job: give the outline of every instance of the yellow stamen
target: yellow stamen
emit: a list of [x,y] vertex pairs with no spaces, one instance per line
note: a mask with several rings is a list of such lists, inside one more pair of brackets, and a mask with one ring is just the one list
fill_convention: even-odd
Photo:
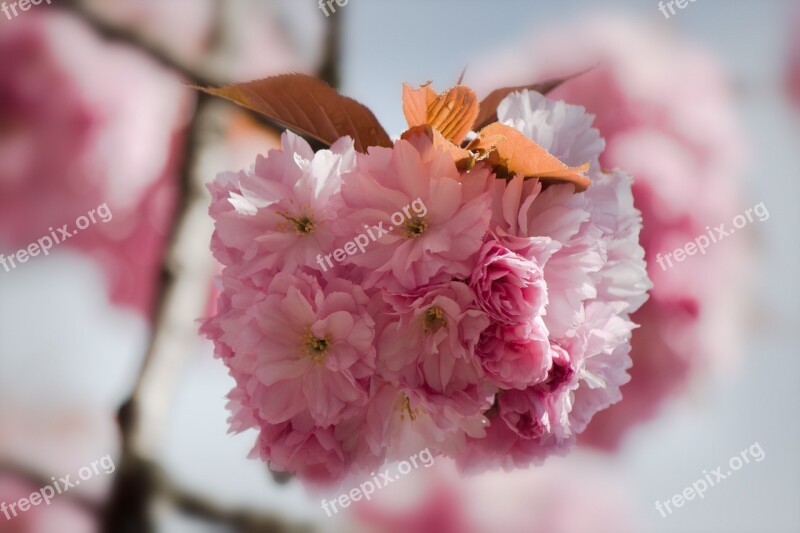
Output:
[[437,306],[434,306],[427,309],[423,317],[424,329],[426,334],[439,329],[447,324],[446,316],[441,308]]
[[302,354],[309,357],[316,363],[321,364],[324,362],[324,358],[330,346],[330,341],[327,337],[321,339],[317,337],[308,329],[306,333],[301,339],[301,346],[300,350]]

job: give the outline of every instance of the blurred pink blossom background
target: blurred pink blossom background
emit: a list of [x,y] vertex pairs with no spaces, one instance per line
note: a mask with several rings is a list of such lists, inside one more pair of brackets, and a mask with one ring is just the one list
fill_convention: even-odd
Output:
[[106,202],[114,218],[109,223],[93,225],[65,242],[98,260],[109,280],[111,299],[147,315],[152,308],[157,270],[175,207],[182,135],[192,100],[189,91],[177,84],[177,78],[134,50],[119,46],[106,46],[84,24],[63,13],[31,14],[8,26],[0,37],[3,76],[0,87],[3,120],[0,141],[4,164],[0,171],[0,241],[8,248],[22,248],[51,232],[47,228],[69,224],[73,230],[76,218]]
[[583,106],[596,117],[595,124],[608,143],[600,161],[604,168],[623,168],[634,176],[634,202],[643,215],[642,242],[654,286],[650,299],[631,319],[642,326],[633,334],[631,381],[621,388],[624,400],[596,416],[583,436],[583,442],[603,448],[616,448],[630,428],[654,417],[665,402],[736,367],[741,356],[739,330],[742,308],[738,295],[728,289],[744,281],[748,241],[734,238],[711,246],[706,256],[695,256],[665,271],[655,262],[658,254],[668,253],[708,231],[706,227],[728,222],[744,209],[739,193],[747,159],[746,143],[734,109],[730,85],[719,62],[708,51],[656,25],[621,17],[603,16],[537,34],[536,38],[468,67],[467,83],[474,81],[486,91],[499,87],[567,77],[583,72],[552,92],[550,96]]
[[[566,22],[562,4],[503,3],[516,17],[482,21],[491,31],[476,32],[462,24],[446,27],[399,4],[351,2],[342,12],[347,18],[343,61],[347,92],[396,106],[397,95],[374,90],[383,81],[442,81],[442,66],[464,65],[463,54],[486,50],[508,26],[519,26],[516,10],[537,14],[533,36],[468,67],[465,83],[485,93],[497,87],[534,82],[591,69],[549,95],[588,107],[608,144],[601,166],[623,168],[635,176],[634,199],[644,218],[643,243],[655,287],[650,300],[631,320],[643,325],[634,332],[632,380],[622,388],[623,401],[595,417],[584,435],[586,444],[609,451],[636,442],[614,458],[584,450],[537,468],[461,479],[449,463],[416,472],[378,494],[377,503],[328,521],[315,498],[293,482],[278,486],[260,464],[235,461],[253,440],[225,436],[224,395],[232,384],[205,344],[197,348],[169,411],[170,440],[164,463],[187,485],[222,502],[310,521],[321,531],[417,532],[624,533],[649,530],[682,531],[698,516],[722,528],[744,515],[767,527],[797,519],[796,423],[783,413],[793,405],[796,331],[751,338],[742,318],[753,244],[745,234],[722,242],[664,272],[654,260],[766,198],[743,199],[742,179],[755,145],[743,132],[737,112],[767,107],[773,101],[735,102],[731,80],[718,55],[722,53],[746,76],[749,47],[760,65],[779,58],[780,99],[800,108],[800,9],[778,0],[749,7],[708,0],[665,22],[651,5],[653,17],[628,20],[604,15],[576,24]],[[11,462],[49,476],[68,473],[121,447],[114,411],[128,393],[146,343],[158,294],[159,272],[176,212],[189,123],[198,99],[182,77],[139,50],[105,38],[53,2],[0,25],[0,252],[13,252],[106,202],[114,220],[91,226],[52,251],[52,264],[40,256],[9,274],[0,269],[0,467]],[[328,49],[324,35],[329,24],[313,2],[266,0],[89,0],[84,2],[107,20],[144,36],[149,43],[212,79],[241,81],[284,71],[317,72]],[[772,121],[748,121],[748,135],[762,134],[759,194],[787,185],[773,196],[776,222],[765,232],[771,248],[761,252],[763,296],[781,304],[795,299],[793,213],[795,153],[780,155],[783,144],[795,146]],[[765,439],[770,459],[679,517],[663,522],[643,496],[681,486],[743,433]],[[279,142],[279,136],[245,114],[223,107],[214,110],[216,140],[199,159],[199,172],[210,179],[222,169],[243,169]],[[99,526],[69,495],[8,522],[0,514],[0,530],[13,533],[94,532]],[[0,470],[0,502],[16,501],[41,488],[11,469]],[[112,306],[84,288],[83,264],[69,253],[94,262]],[[114,478],[110,475],[80,489],[79,498],[102,502]],[[752,38],[783,32],[779,51],[755,41],[737,46],[721,36],[734,32],[736,42]],[[686,399],[698,416],[693,422],[685,412],[661,425],[668,407]],[[408,46],[406,63],[396,44],[398,35],[408,36],[409,20],[423,29]],[[443,1],[424,6],[433,14],[454,8],[462,15],[464,3]],[[219,531],[195,521],[182,529],[168,523],[168,532]],[[637,426],[666,447],[627,438]],[[741,363],[749,366],[746,384],[728,379]],[[741,360],[749,339],[759,349],[757,362]],[[693,33],[714,45],[714,53],[688,38]],[[727,393],[710,385],[720,380],[730,385]],[[783,319],[795,324],[797,315],[787,311]]]
[[357,502],[353,515],[356,519],[352,526],[359,533],[398,533],[413,531],[421,533],[489,533],[500,531],[511,533],[633,533],[639,530],[639,518],[631,503],[630,487],[594,454],[577,453],[566,459],[555,459],[536,469],[492,473],[477,477],[462,478],[452,464],[442,459],[430,470],[415,471],[412,479],[403,479],[404,486],[388,495],[378,491],[371,502]]

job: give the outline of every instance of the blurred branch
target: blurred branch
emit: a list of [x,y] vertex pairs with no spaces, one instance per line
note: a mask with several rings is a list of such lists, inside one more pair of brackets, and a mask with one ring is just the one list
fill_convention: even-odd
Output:
[[290,525],[274,517],[244,509],[228,509],[198,495],[191,494],[172,484],[165,477],[164,482],[168,496],[175,506],[186,514],[204,519],[212,524],[222,524],[234,527],[238,531],[245,533],[310,533],[315,529],[310,525]]
[[167,68],[177,73],[193,84],[207,86],[217,86],[226,85],[225,81],[216,78],[207,67],[188,65],[176,55],[162,47],[139,32],[110,22],[87,7],[82,0],[62,0],[55,5],[71,12],[87,23],[100,35],[108,39],[125,43],[142,51]]
[[325,54],[323,62],[320,68],[319,78],[326,82],[334,88],[339,89],[341,85],[341,75],[340,68],[341,64],[342,44],[343,10],[326,19],[327,29],[325,48]]
[[[139,480],[144,479],[149,480],[148,484],[156,489],[163,502],[170,504],[187,515],[203,519],[211,524],[224,525],[235,531],[243,533],[313,533],[313,526],[306,524],[290,524],[277,517],[242,508],[230,508],[219,504],[207,498],[192,492],[174,482],[168,474],[155,462],[139,459],[135,465]],[[127,523],[123,523],[120,529],[107,529],[107,531],[119,531],[134,530]]]
[[[161,46],[138,31],[112,23],[86,6],[82,0],[63,0],[56,5],[71,12],[91,26],[94,31],[104,38],[126,44],[139,50],[158,62],[165,67],[172,70],[193,85],[208,87],[220,87],[233,83],[223,76],[214,75],[211,68],[204,65],[189,65],[175,54]],[[342,15],[338,14],[327,21],[328,29],[326,39],[324,59],[317,76],[335,88],[340,86],[340,75],[342,36]],[[285,126],[261,114],[245,109],[240,109],[262,125],[274,131],[281,132],[286,130]],[[219,45],[225,41],[224,32],[219,24],[211,32],[211,46]],[[315,139],[305,138],[314,150],[328,148]],[[218,1],[216,5],[216,20],[222,19],[225,4]]]
[[108,507],[104,517],[104,529],[110,533],[145,533],[153,531],[153,502],[163,494],[153,469],[145,466],[156,461],[163,437],[168,409],[178,376],[191,352],[197,338],[195,319],[202,314],[206,302],[209,283],[215,268],[207,249],[211,223],[207,220],[203,178],[196,168],[199,150],[202,146],[208,99],[200,96],[189,126],[187,137],[184,166],[179,184],[180,202],[169,245],[162,264],[160,297],[150,344],[132,393],[120,410],[119,417],[122,445],[122,455]]
[[[179,183],[179,205],[169,245],[162,262],[160,296],[150,343],[136,383],[129,398],[119,410],[122,451],[108,503],[102,512],[102,529],[108,533],[150,533],[156,530],[157,512],[163,503],[168,503],[188,514],[233,527],[244,533],[291,533],[312,531],[310,526],[288,524],[278,518],[242,510],[229,510],[177,486],[157,463],[158,454],[167,424],[166,417],[176,382],[197,338],[195,319],[203,314],[210,281],[216,268],[207,247],[212,225],[206,211],[208,202],[203,177],[197,167],[203,147],[210,142],[207,134],[214,131],[214,115],[209,96],[199,94],[197,105],[188,127],[184,163]],[[190,65],[136,31],[113,24],[91,10],[81,0],[64,0],[57,5],[72,12],[91,26],[99,35],[137,48],[195,85],[220,86],[226,83],[214,77],[207,67]],[[339,45],[341,30],[338,21],[332,23],[328,41],[327,57],[321,75],[334,85],[339,85]],[[219,23],[212,33],[214,42],[223,42],[225,29]],[[283,129],[259,116],[260,121],[279,130]],[[217,9],[221,8],[224,0],[217,0]]]
[[208,246],[212,225],[206,211],[208,202],[203,175],[198,169],[201,152],[205,146],[215,141],[215,132],[219,131],[219,115],[211,104],[218,102],[208,95],[199,95],[197,106],[188,130],[185,161],[179,184],[180,204],[172,238],[162,265],[160,298],[151,341],[138,378],[130,397],[120,410],[119,421],[122,438],[122,456],[110,499],[104,514],[104,530],[109,533],[148,533],[155,530],[156,512],[160,503],[170,503],[185,512],[249,531],[243,524],[258,524],[265,533],[286,533],[306,530],[291,526],[274,517],[226,509],[177,487],[157,463],[160,447],[168,424],[166,420],[177,380],[197,340],[196,318],[203,314],[215,268]]
[[[57,5],[76,15],[89,25],[100,35],[107,39],[123,43],[139,50],[184,78],[187,82],[197,86],[210,87],[220,87],[231,84],[231,81],[221,76],[215,76],[210,68],[202,65],[189,65],[169,51],[163,48],[139,32],[110,22],[90,9],[80,0],[64,0]],[[327,72],[329,83],[336,87],[338,83],[338,45],[333,45],[333,51],[328,51],[326,61],[322,68],[320,76]],[[248,114],[261,124],[273,131],[282,132],[286,130],[285,126],[261,114],[242,108],[241,111]],[[212,44],[222,42],[221,30],[217,29],[211,32]],[[315,150],[327,148],[314,139],[307,139]],[[218,6],[217,11],[219,15],[220,8]]]

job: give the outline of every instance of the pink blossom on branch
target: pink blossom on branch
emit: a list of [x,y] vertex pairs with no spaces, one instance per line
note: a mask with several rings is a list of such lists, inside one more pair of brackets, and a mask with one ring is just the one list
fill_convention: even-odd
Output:
[[360,157],[357,166],[344,182],[342,189],[344,207],[340,213],[343,221],[338,230],[343,237],[359,234],[365,225],[391,221],[394,213],[417,199],[427,208],[425,213],[412,213],[394,233],[384,234],[367,253],[354,256],[350,262],[365,273],[365,283],[402,291],[456,277],[468,277],[489,223],[489,187],[493,178],[487,169],[480,168],[461,176],[449,155],[428,145],[418,147],[402,139],[391,149],[373,148],[368,155]]
[[234,264],[242,270],[241,279],[247,278],[258,284],[268,284],[269,277],[279,270],[292,270],[307,266],[322,271],[315,257],[323,250],[331,249],[335,242],[334,229],[341,202],[341,175],[352,169],[355,163],[355,154],[351,141],[345,137],[329,149],[314,154],[307,142],[292,134],[284,134],[281,149],[271,151],[268,157],[258,157],[252,172],[222,173],[210,188],[214,202],[212,215],[219,220],[231,222],[219,225],[212,244],[212,250],[223,265]]
[[[510,95],[498,108],[498,117],[573,169],[589,163],[590,190],[578,194],[572,184],[546,183],[517,176],[498,180],[491,165],[479,160],[467,170],[435,136],[411,133],[389,147],[372,147],[353,158],[352,143],[347,137],[316,153],[291,132],[284,135],[283,146],[245,172],[221,174],[212,186],[211,214],[217,224],[211,247],[223,266],[219,311],[202,326],[238,385],[231,393],[232,430],[257,429],[255,455],[269,462],[271,467],[317,483],[341,481],[345,476],[367,473],[386,460],[399,459],[422,448],[457,459],[463,470],[522,467],[568,451],[595,414],[621,399],[619,387],[628,380],[630,340],[634,324],[628,317],[645,302],[650,285],[639,243],[640,215],[633,206],[630,177],[620,171],[601,171],[596,162],[605,145],[584,110],[528,91]],[[363,233],[371,235],[368,248],[352,247],[334,269],[321,268],[319,259]]]
[[528,322],[511,326],[496,324],[482,333],[477,349],[484,371],[489,378],[500,387],[508,389],[525,389],[531,382],[541,382],[547,379],[553,363],[550,343],[548,337],[548,332],[541,318],[537,317]]
[[496,322],[509,325],[526,323],[531,319],[540,315],[547,303],[547,293],[542,271],[537,263],[504,247],[497,240],[489,240],[481,247],[476,267],[470,276],[470,284],[482,309]]
[[[228,341],[235,354],[228,362],[232,370],[254,375],[253,386],[270,401],[260,406],[259,415],[272,424],[284,422],[301,413],[308,412],[316,424],[322,427],[330,426],[346,416],[355,414],[368,400],[369,380],[375,369],[374,323],[367,312],[368,298],[362,289],[343,279],[332,280],[324,290],[314,277],[281,272],[273,279],[262,300],[252,308],[249,326],[255,329],[248,335],[232,334]],[[295,357],[298,348],[305,357]]]

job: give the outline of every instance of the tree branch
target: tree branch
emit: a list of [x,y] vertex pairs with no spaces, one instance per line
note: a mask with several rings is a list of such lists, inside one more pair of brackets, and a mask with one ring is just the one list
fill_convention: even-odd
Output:
[[333,87],[337,89],[341,87],[341,75],[340,68],[341,62],[342,44],[343,12],[341,11],[334,14],[326,20],[327,30],[325,45],[325,55],[322,64],[320,68],[319,77]]
[[56,5],[61,8],[73,13],[92,27],[95,32],[107,39],[127,44],[145,53],[165,67],[175,72],[193,84],[207,86],[218,86],[226,84],[203,65],[188,65],[176,55],[134,30],[113,24],[87,7],[82,0],[60,0]]
[[[179,206],[168,248],[161,267],[161,288],[152,337],[137,380],[129,398],[121,407],[118,414],[122,445],[122,451],[108,504],[101,510],[103,531],[110,533],[150,533],[156,530],[158,503],[169,503],[186,513],[230,526],[245,533],[304,533],[312,530],[311,525],[291,525],[278,518],[248,511],[227,509],[175,485],[157,462],[174,385],[197,339],[195,319],[203,314],[209,285],[216,267],[207,247],[213,226],[206,212],[208,203],[204,180],[197,167],[200,153],[210,141],[208,134],[214,130],[214,113],[209,96],[199,94],[197,105],[188,128],[184,163],[179,183]],[[64,0],[56,4],[77,15],[103,37],[133,46],[195,85],[219,86],[227,84],[203,65],[188,65],[175,55],[133,30],[114,25],[92,11],[80,0]],[[334,22],[328,40],[328,52],[323,75],[334,85],[338,84],[340,25]],[[280,126],[258,115],[260,122],[280,131]],[[219,41],[224,38],[224,28],[218,28],[213,33]]]

